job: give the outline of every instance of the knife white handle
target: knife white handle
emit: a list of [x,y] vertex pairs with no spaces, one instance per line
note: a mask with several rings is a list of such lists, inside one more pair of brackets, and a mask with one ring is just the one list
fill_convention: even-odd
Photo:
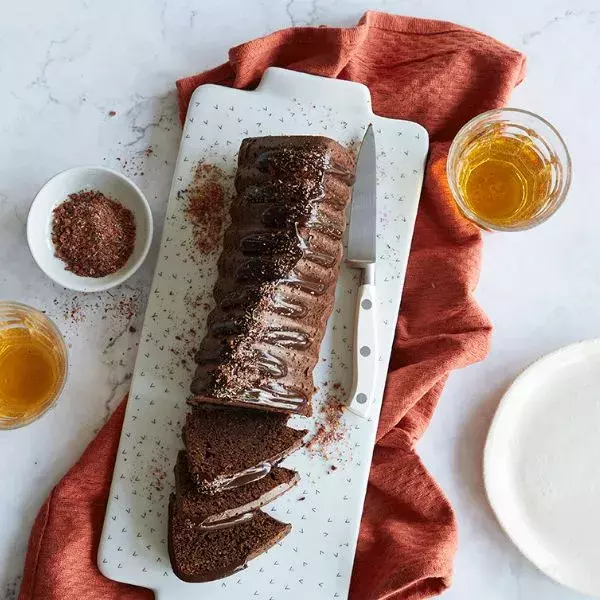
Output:
[[355,326],[354,345],[353,350],[354,360],[353,383],[349,408],[350,411],[364,418],[368,417],[369,412],[374,399],[378,356],[376,308],[376,296],[374,283],[365,283],[359,287],[357,300]]

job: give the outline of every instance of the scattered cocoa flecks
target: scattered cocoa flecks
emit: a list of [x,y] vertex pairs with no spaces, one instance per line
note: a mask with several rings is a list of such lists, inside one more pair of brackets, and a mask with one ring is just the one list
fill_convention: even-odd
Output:
[[357,156],[362,142],[362,138],[356,138],[346,145],[346,148],[356,156]]
[[184,296],[185,312],[185,319],[181,326],[177,329],[177,333],[173,337],[173,341],[169,350],[176,358],[175,364],[179,364],[187,371],[191,373],[195,369],[194,361],[199,342],[197,329],[188,326],[189,323],[195,323],[204,321],[211,307],[204,299],[193,294],[191,290]]
[[341,383],[337,382],[336,382],[332,384],[332,388],[335,390],[339,390],[341,387]]
[[112,110],[111,109],[108,113],[109,118],[110,117],[113,117],[117,115],[116,111]]
[[77,296],[74,296],[71,300],[71,302],[66,304],[63,311],[63,317],[66,321],[70,321],[73,323],[79,323],[85,320],[86,315],[85,315],[83,307]]
[[[126,324],[137,316],[140,308],[141,298],[140,291],[132,290],[119,295],[107,292],[107,297],[89,294],[84,296],[76,295],[70,298],[58,297],[53,299],[52,303],[55,309],[49,312],[57,318],[60,316],[67,324],[75,325],[85,320],[98,318],[103,321],[114,322],[116,329],[121,330]],[[129,331],[134,334],[138,330],[133,323],[129,323]]]
[[164,487],[164,481],[166,477],[166,473],[163,468],[156,467],[151,471],[152,482],[151,487],[155,490],[159,492],[163,491]]
[[185,204],[185,212],[188,220],[192,226],[196,250],[203,254],[209,254],[219,249],[224,219],[224,190],[223,186],[224,174],[222,170],[216,166],[200,162],[195,168],[190,186],[185,190],[180,191],[180,198]]
[[126,320],[130,320],[137,315],[139,308],[139,293],[135,292],[130,296],[126,296],[119,299],[114,303],[106,305],[105,310],[105,314],[111,314]]
[[298,501],[303,501],[307,498],[304,496],[300,497],[299,496]]
[[152,157],[157,156],[152,146],[150,146],[145,149],[139,151],[129,156],[125,157],[121,156],[116,158],[122,171],[129,176],[144,176],[147,169],[147,161]]
[[319,416],[318,414],[315,432],[306,445],[307,450],[312,454],[317,454],[325,459],[329,459],[333,450],[340,451],[340,443],[345,437],[346,432],[345,429],[340,421],[346,407],[337,396],[331,396],[326,401]]
[[336,471],[338,467],[335,465],[331,465],[330,467],[330,471]]

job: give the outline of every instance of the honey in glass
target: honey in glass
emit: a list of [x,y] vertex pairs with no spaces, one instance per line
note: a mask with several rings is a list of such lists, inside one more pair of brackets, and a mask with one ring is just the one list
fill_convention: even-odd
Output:
[[458,206],[465,215],[483,228],[502,230],[519,230],[531,227],[545,220],[554,213],[564,200],[569,186],[571,173],[570,160],[566,147],[556,130],[544,120],[529,112],[512,109],[501,109],[480,115],[465,125],[455,139],[450,149],[447,168],[449,183]]
[[9,302],[0,302],[0,429],[14,428],[30,423],[52,406],[60,394],[66,377],[67,363],[67,353],[62,337],[50,320],[41,312],[21,304]]

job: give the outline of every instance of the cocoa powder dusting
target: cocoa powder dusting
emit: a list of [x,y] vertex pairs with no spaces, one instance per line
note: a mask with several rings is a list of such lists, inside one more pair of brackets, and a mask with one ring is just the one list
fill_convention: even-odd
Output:
[[53,212],[52,239],[55,246],[55,255],[64,261],[66,269],[80,276],[91,277],[103,277],[113,273],[123,267],[133,252],[136,232],[134,216],[130,210],[114,200],[97,191],[82,191],[69,195],[67,200],[55,208]]
[[224,175],[221,169],[210,164],[200,163],[194,170],[193,179],[189,188],[181,192],[187,201],[185,210],[187,218],[192,225],[195,243],[197,250],[204,254],[212,253],[219,248],[219,243],[221,238],[224,218],[224,194],[223,183]]
[[171,356],[171,362],[172,366],[179,365],[185,369],[190,374],[194,372],[195,368],[195,356],[199,342],[197,329],[188,325],[204,321],[211,308],[210,304],[206,302],[203,296],[197,296],[191,288],[184,297],[185,311],[185,316],[177,330],[169,349]]
[[318,418],[317,424],[315,432],[306,445],[307,450],[312,453],[320,455],[323,459],[329,459],[332,451],[345,437],[345,430],[340,422],[346,406],[336,397],[328,397]]

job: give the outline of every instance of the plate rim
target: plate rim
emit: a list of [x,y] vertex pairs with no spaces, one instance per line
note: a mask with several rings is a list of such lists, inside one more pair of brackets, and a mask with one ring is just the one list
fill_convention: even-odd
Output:
[[504,518],[502,512],[502,503],[498,499],[491,484],[491,479],[497,467],[497,449],[503,446],[501,434],[499,434],[501,417],[509,410],[513,399],[523,385],[532,379],[537,379],[547,366],[566,356],[572,355],[589,356],[596,354],[600,362],[600,337],[572,343],[561,347],[540,357],[523,369],[505,391],[494,413],[486,438],[483,453],[483,478],[485,492],[490,506],[501,529],[522,555],[526,558],[540,571],[556,582],[568,588],[587,595],[600,598],[600,585],[591,589],[584,586],[578,586],[576,582],[566,581],[561,577],[562,572],[552,571],[546,568],[531,551],[527,543],[523,543],[523,536],[515,535],[513,529]]

